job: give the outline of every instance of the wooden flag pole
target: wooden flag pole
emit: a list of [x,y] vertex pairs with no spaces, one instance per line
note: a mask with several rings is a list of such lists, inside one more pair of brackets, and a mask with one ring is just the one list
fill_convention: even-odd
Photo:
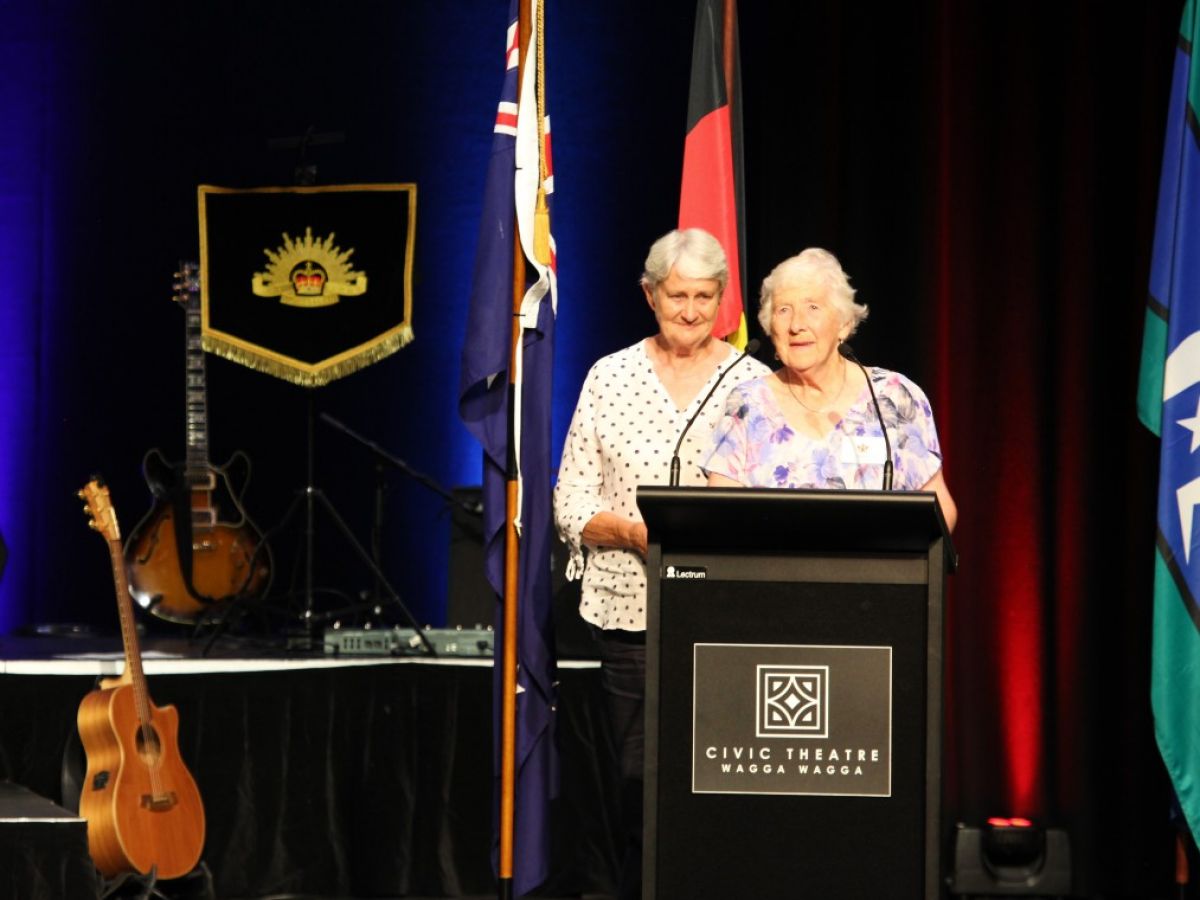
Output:
[[[515,525],[518,515],[518,461],[514,438],[515,428],[517,354],[521,352],[522,327],[520,314],[525,292],[525,260],[520,238],[519,226],[514,215],[513,234],[512,331],[509,374],[505,543],[505,560],[502,662],[501,777],[499,828],[498,893],[499,900],[511,900],[513,893],[516,757],[516,716],[519,540]],[[518,3],[517,29],[518,45],[517,91],[519,111],[522,80],[531,30],[524,0]]]

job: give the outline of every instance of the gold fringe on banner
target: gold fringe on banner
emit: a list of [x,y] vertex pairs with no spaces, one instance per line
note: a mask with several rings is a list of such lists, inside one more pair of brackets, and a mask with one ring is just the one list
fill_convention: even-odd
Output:
[[202,335],[202,346],[204,350],[259,372],[270,375],[303,387],[319,387],[371,365],[401,349],[413,340],[413,330],[406,324],[367,345],[318,365],[306,365],[247,343],[215,337],[209,334]]

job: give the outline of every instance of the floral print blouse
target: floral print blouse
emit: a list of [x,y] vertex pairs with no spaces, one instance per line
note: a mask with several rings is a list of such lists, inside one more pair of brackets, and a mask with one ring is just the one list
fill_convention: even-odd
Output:
[[[724,415],[713,433],[713,447],[704,465],[705,472],[720,474],[749,487],[824,489],[881,489],[886,455],[885,443],[870,393],[866,385],[831,432],[819,440],[796,432],[790,427],[765,377],[741,384],[728,395]],[[893,462],[894,490],[920,490],[941,469],[942,457],[930,404],[921,388],[901,374],[872,366],[868,371],[887,427]]]

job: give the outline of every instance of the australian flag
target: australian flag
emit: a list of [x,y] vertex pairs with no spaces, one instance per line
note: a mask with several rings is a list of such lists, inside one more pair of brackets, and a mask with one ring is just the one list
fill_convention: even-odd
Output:
[[[516,764],[513,889],[518,896],[536,888],[549,874],[550,840],[549,807],[558,785],[554,733],[557,678],[552,617],[551,562],[551,383],[557,290],[552,238],[548,257],[539,261],[534,254],[534,226],[539,188],[548,200],[554,189],[549,150],[549,121],[536,99],[537,48],[531,39],[518,103],[518,57],[517,0],[510,5],[505,76],[496,118],[462,359],[459,404],[460,417],[483,446],[484,549],[487,577],[497,595],[503,597],[505,580],[506,494],[509,481],[517,482],[518,502]],[[524,249],[527,288],[520,306],[520,353],[512,359],[514,242]],[[499,772],[503,680],[500,653],[504,640],[502,607],[498,607],[495,669],[496,759]]]
[[1200,836],[1200,545],[1200,221],[1200,129],[1196,118],[1200,103],[1200,72],[1194,69],[1195,42],[1199,35],[1195,0],[1187,0],[1177,44],[1159,193],[1138,395],[1139,417],[1161,440],[1154,584],[1151,693],[1157,743],[1192,835]]

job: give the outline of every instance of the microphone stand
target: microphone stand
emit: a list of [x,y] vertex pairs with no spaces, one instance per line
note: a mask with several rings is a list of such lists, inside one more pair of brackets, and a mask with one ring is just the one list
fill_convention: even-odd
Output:
[[[382,527],[382,463],[387,464],[420,483],[456,507],[473,516],[482,516],[482,503],[468,503],[460,500],[429,476],[414,469],[403,460],[353,430],[339,420],[323,412],[318,416],[323,422],[341,432],[369,450],[375,455],[377,464],[377,479],[375,514],[376,533],[373,540],[373,546],[378,558]],[[433,649],[415,620],[401,602],[384,577],[377,561],[371,561],[371,567],[376,579],[376,585],[385,588],[391,596],[392,601],[398,605],[412,624],[424,646],[434,655]]]
[[[302,493],[295,498],[281,521],[273,530],[281,529],[290,519],[302,502],[305,507],[305,608],[302,618],[306,646],[311,649],[313,645],[312,629],[319,622],[335,618],[366,606],[361,604],[315,615],[312,584],[313,577],[314,515],[318,506],[324,509],[334,524],[374,577],[376,587],[385,590],[389,602],[397,607],[412,626],[423,649],[429,657],[438,657],[437,652],[426,636],[424,631],[387,579],[377,561],[363,546],[347,523],[326,495],[313,484],[314,471],[315,419],[313,403],[310,393],[308,419],[308,485]],[[325,421],[336,421],[322,412],[319,417]]]
[[466,503],[461,501],[426,474],[416,471],[403,460],[385,450],[374,442],[357,433],[340,421],[326,413],[320,413],[319,417],[322,421],[340,431],[370,450],[381,460],[389,464],[469,514],[478,515],[482,513],[481,505]]
[[[382,555],[382,539],[384,523],[384,504],[387,487],[387,481],[385,465],[383,461],[377,458],[374,465],[374,473],[375,479],[371,537],[371,554],[377,566],[381,565]],[[375,581],[372,593],[373,601],[377,604],[381,601],[382,586],[378,576]]]
[[858,366],[863,373],[867,383],[884,439],[886,458],[883,469],[883,481],[882,490],[891,492],[893,481],[893,464],[891,447],[886,425],[870,376],[850,346],[843,342],[838,345],[838,352],[848,361]]
[[680,462],[679,453],[683,440],[704,407],[711,398],[724,377],[744,359],[758,350],[760,341],[756,338],[750,340],[738,358],[721,372],[717,379],[686,424],[679,437],[675,446],[670,464],[669,487],[675,487],[679,486],[680,470]]

